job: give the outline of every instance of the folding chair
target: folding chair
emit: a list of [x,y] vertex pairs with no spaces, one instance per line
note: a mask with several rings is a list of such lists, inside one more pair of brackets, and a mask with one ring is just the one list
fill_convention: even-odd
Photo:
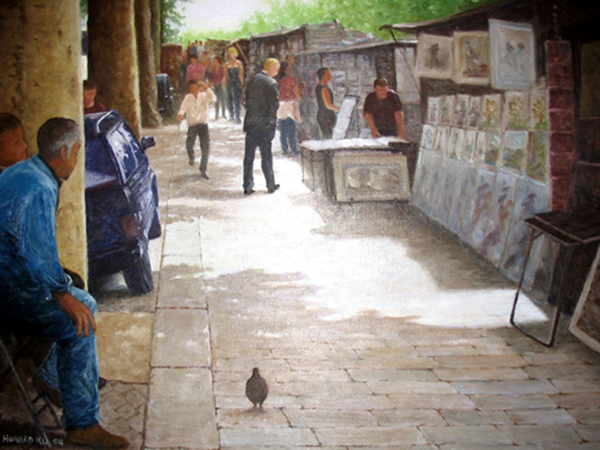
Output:
[[[0,331],[0,354],[8,366],[0,374],[0,383],[11,373],[12,373],[27,407],[32,416],[36,427],[40,433],[43,439],[43,445],[49,448],[53,446],[47,432],[61,428],[61,423],[56,412],[49,399],[48,394],[33,383],[34,389],[37,395],[30,399],[30,395],[27,391],[16,368],[19,361],[26,356],[31,346],[36,344],[28,337],[22,338],[8,332]],[[56,424],[55,426],[45,426],[42,422],[40,417],[44,410],[48,410],[53,417]],[[34,375],[34,369],[29,361],[27,361],[27,371],[30,375]],[[41,406],[35,406],[41,403]]]

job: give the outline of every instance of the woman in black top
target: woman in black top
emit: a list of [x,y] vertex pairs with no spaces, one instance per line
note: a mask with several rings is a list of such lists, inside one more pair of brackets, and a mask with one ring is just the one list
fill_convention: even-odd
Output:
[[323,139],[331,139],[336,120],[336,116],[335,112],[340,110],[339,108],[333,104],[333,94],[331,90],[328,86],[328,82],[332,79],[331,74],[328,68],[322,67],[317,71],[317,75],[320,80],[315,89],[318,104],[317,121],[320,127]]

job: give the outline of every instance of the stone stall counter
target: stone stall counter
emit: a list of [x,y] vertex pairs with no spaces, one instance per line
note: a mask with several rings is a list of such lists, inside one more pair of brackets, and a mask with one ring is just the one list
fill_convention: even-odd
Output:
[[338,202],[410,200],[411,194],[410,188],[418,144],[408,142],[397,138],[384,137],[382,138],[361,138],[336,140],[306,141],[300,144],[303,181],[311,190],[321,192]]

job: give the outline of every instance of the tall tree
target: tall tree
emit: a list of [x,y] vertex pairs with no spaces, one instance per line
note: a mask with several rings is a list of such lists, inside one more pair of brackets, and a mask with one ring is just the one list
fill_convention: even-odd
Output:
[[137,46],[135,28],[134,0],[89,0],[88,5],[89,12],[88,25],[88,69],[90,77],[95,80],[98,85],[99,99],[109,107],[118,110],[124,117],[137,135],[141,136],[141,116],[139,96],[139,77],[137,55]]
[[161,123],[161,119],[157,105],[157,96],[156,73],[154,59],[154,47],[151,32],[151,19],[150,0],[135,0],[135,22],[137,45],[137,50],[139,73],[139,87],[142,125],[145,127],[158,127]]
[[153,43],[154,51],[154,56],[155,70],[157,73],[160,72],[161,51],[162,40],[161,23],[161,0],[150,0],[151,26],[151,34]]

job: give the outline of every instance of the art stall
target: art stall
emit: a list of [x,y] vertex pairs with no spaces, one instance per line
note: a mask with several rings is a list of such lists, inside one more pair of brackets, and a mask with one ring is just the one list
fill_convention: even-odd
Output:
[[338,113],[332,139],[303,141],[300,145],[303,181],[311,190],[319,192],[338,202],[411,200],[411,178],[416,160],[416,149],[418,145],[401,139],[392,137],[370,138],[356,138],[346,139],[346,131],[355,116],[358,97],[349,95],[345,98]]

